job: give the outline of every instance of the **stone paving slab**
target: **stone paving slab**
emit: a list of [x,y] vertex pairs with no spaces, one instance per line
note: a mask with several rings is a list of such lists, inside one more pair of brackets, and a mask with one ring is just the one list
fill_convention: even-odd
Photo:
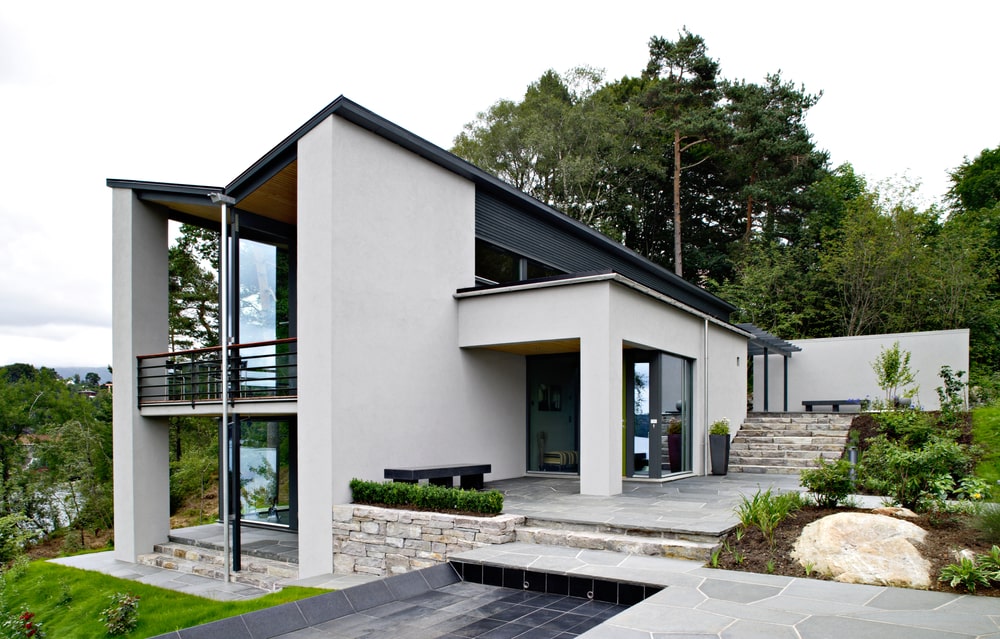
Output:
[[[581,635],[580,639],[677,639],[681,637],[718,637],[722,639],[748,639],[763,638],[816,639],[842,636],[854,639],[957,639],[961,637],[1000,637],[1000,600],[994,598],[862,585],[711,569],[695,561],[632,556],[604,551],[579,551],[575,562],[566,574],[647,583],[666,586],[662,591]],[[518,559],[517,565],[537,569],[553,558],[548,548],[537,545],[533,561],[531,544],[516,543],[506,545]],[[460,554],[458,560],[506,565],[503,546],[486,553],[486,548]]]
[[50,562],[86,570],[91,570],[117,577],[189,594],[221,601],[228,601],[252,599],[268,594],[268,592],[245,584],[227,583],[207,577],[136,564],[115,559],[113,551],[107,551],[63,558],[51,559]]

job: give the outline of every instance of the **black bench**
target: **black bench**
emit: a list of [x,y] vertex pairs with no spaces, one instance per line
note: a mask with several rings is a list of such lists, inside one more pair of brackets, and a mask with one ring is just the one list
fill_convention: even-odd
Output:
[[858,399],[846,399],[842,400],[807,400],[801,401],[807,412],[812,412],[814,406],[822,406],[827,405],[831,406],[833,412],[839,412],[840,405],[859,405],[862,401]]
[[390,468],[384,469],[384,479],[391,479],[396,482],[415,483],[421,479],[428,479],[431,484],[443,486],[453,486],[453,477],[460,476],[460,484],[463,489],[471,489],[482,490],[484,482],[483,475],[491,471],[491,464],[455,464],[457,465],[398,468]]

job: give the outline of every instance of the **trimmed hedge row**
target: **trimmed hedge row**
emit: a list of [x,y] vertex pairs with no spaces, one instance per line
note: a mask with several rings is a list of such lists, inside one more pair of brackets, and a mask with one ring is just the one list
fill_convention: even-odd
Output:
[[470,491],[427,484],[411,484],[407,483],[363,481],[355,478],[350,481],[353,502],[371,505],[377,505],[400,508],[411,507],[425,510],[456,511],[493,515],[503,511],[503,495],[498,491]]

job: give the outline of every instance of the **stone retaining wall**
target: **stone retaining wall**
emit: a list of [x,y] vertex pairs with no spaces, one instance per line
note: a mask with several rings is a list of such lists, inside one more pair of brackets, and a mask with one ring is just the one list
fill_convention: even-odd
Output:
[[361,573],[382,576],[404,573],[446,562],[451,554],[489,545],[515,542],[515,527],[524,524],[524,516],[502,515],[491,517],[479,517],[383,508],[370,506],[350,504],[333,507],[334,525],[333,546],[335,574]]

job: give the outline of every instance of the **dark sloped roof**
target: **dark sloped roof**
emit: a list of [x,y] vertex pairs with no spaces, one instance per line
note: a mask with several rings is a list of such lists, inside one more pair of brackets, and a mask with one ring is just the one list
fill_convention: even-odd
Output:
[[[716,310],[712,314],[719,317],[719,309],[725,314],[731,313],[735,307],[578,221],[537,200],[468,162],[397,125],[341,95],[298,128],[221,190],[238,201],[249,195],[296,159],[298,141],[331,115],[336,115],[450,171],[473,182],[480,189],[508,202],[517,208],[618,258],[648,272],[664,285],[655,287],[670,295],[672,289],[684,290],[686,297],[699,300]],[[108,186],[145,190],[148,199],[154,199],[159,192],[164,197],[207,197],[207,193],[220,190],[207,187],[188,187],[159,183],[118,180],[108,180]]]

